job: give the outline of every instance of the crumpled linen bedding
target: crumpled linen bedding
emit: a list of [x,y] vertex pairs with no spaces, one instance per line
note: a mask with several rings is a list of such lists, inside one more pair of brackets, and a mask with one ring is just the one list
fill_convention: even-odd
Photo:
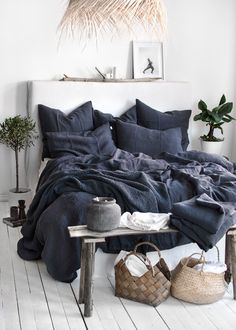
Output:
[[[81,156],[68,155],[49,161],[40,178],[36,194],[28,211],[26,224],[22,228],[22,237],[18,243],[18,254],[24,259],[28,260],[43,259],[51,276],[57,280],[71,282],[76,276],[76,271],[80,266],[80,239],[70,239],[67,226],[82,224],[86,223],[86,207],[94,196],[113,196],[121,208],[122,212],[138,212],[169,213],[174,203],[185,201],[205,193],[215,201],[226,202],[234,206],[236,205],[236,176],[233,172],[233,164],[222,157],[195,151],[182,152],[175,155],[164,153],[157,160],[143,154],[133,154],[118,149],[110,159],[102,160],[91,155]],[[121,250],[132,250],[135,244],[141,240],[148,240],[154,243],[161,249],[168,249],[178,245],[186,244],[195,240],[180,228],[181,232],[145,235],[141,233],[138,235],[108,238],[106,242],[99,245],[105,252],[117,253]],[[235,219],[231,219],[233,223]]]

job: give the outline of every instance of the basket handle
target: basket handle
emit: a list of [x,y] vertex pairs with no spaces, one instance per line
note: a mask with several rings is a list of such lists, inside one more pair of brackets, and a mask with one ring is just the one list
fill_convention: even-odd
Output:
[[137,248],[142,245],[147,244],[145,245],[149,245],[155,249],[158,253],[159,259],[161,259],[161,255],[160,251],[155,244],[152,243],[147,241],[143,241],[145,242],[141,242],[137,244],[136,245],[134,249],[135,254],[137,252]]
[[205,258],[203,254],[203,250],[202,253],[194,253],[189,256],[186,260],[183,265],[186,266],[187,266],[188,263],[192,256],[196,255],[200,255],[199,262],[202,260],[203,260],[201,269],[201,273],[203,271],[203,267],[205,263]]
[[[217,256],[217,261],[220,262],[220,254],[219,249],[217,245],[213,246],[216,248]],[[202,250],[202,256],[204,254],[204,250]]]
[[220,254],[219,249],[217,245],[213,246],[216,248],[217,254],[217,259],[219,263],[220,261]]
[[[152,267],[151,262],[148,257],[141,253],[135,251],[131,251],[131,252],[127,254],[123,260],[122,264],[124,264],[126,260],[127,260],[129,256],[134,255],[138,258],[143,262],[147,269],[147,270],[151,270],[152,272],[153,277],[155,276],[155,272],[153,266]],[[147,264],[148,262],[148,266]]]

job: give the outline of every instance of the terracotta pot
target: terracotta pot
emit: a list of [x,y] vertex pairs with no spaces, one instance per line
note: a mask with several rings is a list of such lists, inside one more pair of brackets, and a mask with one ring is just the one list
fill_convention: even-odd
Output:
[[102,232],[109,231],[115,229],[119,227],[121,214],[121,210],[119,205],[117,204],[115,199],[110,197],[95,197],[92,201],[88,206],[87,211],[87,228],[94,231]]

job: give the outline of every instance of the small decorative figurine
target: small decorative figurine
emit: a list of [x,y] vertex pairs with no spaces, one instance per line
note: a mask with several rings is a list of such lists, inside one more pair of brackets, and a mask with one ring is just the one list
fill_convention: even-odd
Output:
[[25,200],[20,200],[18,201],[19,205],[18,207],[19,209],[19,214],[18,219],[20,220],[24,220],[26,219],[25,208],[26,207],[25,204]]
[[3,222],[9,226],[14,227],[22,226],[26,221],[25,204],[25,200],[19,200],[18,203],[20,205],[16,206],[11,206],[10,209],[10,217],[3,218]]
[[16,206],[11,206],[10,209],[10,217],[15,218],[13,219],[18,220],[18,207]]

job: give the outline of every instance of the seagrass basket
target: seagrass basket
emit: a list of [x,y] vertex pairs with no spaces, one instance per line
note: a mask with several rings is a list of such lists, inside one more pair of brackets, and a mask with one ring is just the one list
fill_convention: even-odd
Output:
[[[157,306],[169,296],[171,283],[170,282],[170,272],[167,265],[164,260],[161,256],[159,249],[152,243],[148,242],[143,242],[136,245],[133,251],[128,254],[125,258],[120,260],[115,266],[115,294],[116,296],[151,305],[153,306]],[[130,255],[134,255],[143,261],[147,268],[147,272],[140,277],[132,276],[127,267],[125,262]],[[147,244],[151,246],[158,252],[159,258],[158,263],[154,266],[152,266],[150,260],[146,256],[142,254],[137,252],[137,248],[143,244]]]
[[[171,286],[171,294],[176,298],[180,299],[184,301],[193,303],[198,304],[206,304],[213,303],[219,300],[224,296],[226,287],[226,283],[224,279],[224,272],[219,274],[214,273],[210,272],[203,272],[203,266],[205,262],[205,257],[199,253],[195,253],[186,258],[181,259],[179,263],[176,268],[172,271]],[[193,268],[197,263],[202,265],[201,272]],[[193,255],[197,255],[201,255],[199,259],[193,257]]]

